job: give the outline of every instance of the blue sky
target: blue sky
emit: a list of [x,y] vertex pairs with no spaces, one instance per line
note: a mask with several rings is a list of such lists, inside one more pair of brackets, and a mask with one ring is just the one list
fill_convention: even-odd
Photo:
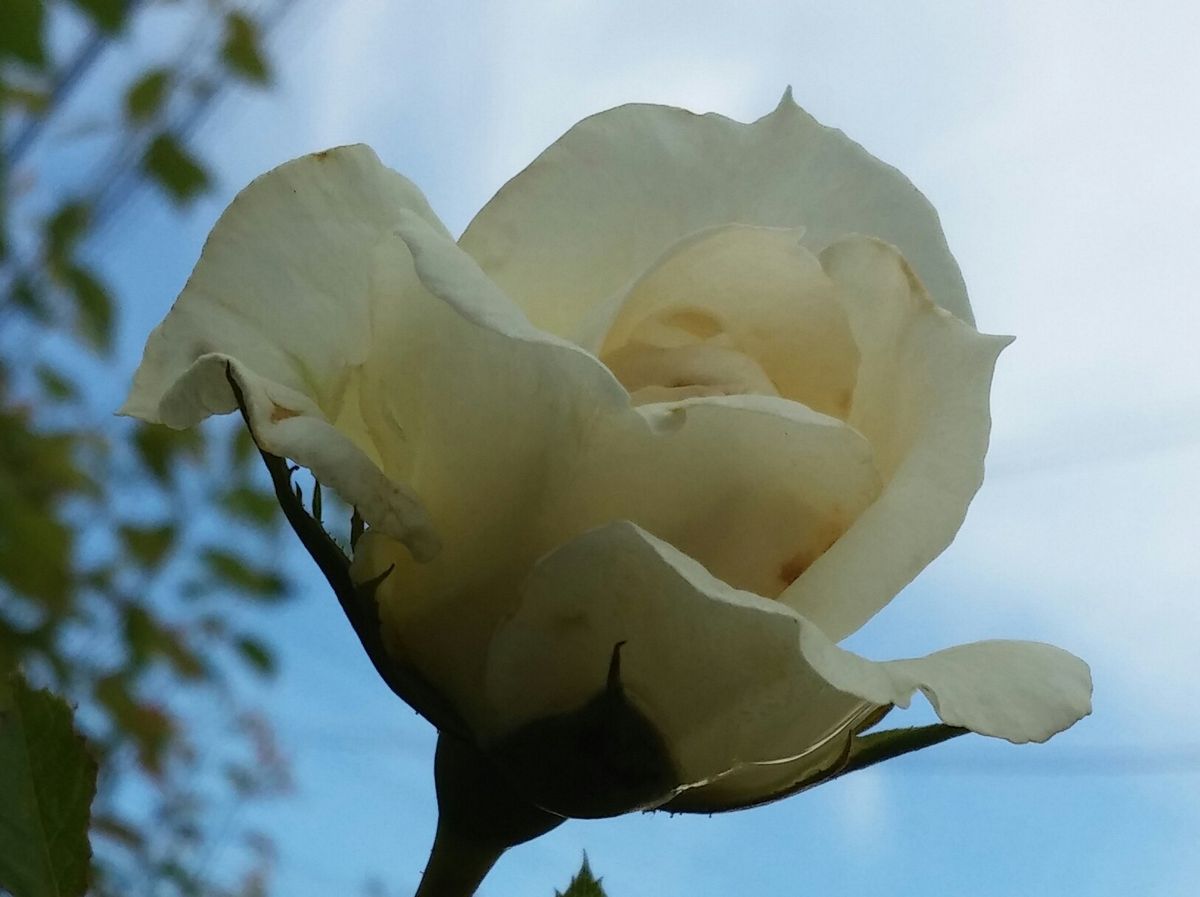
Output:
[[[946,645],[988,637],[1031,638],[1061,644],[1093,663],[1096,714],[1047,746],[1017,747],[970,737],[768,807],[704,820],[651,815],[568,825],[503,859],[480,893],[492,897],[549,895],[567,880],[585,848],[613,897],[867,892],[873,895],[1188,895],[1200,878],[1200,811],[1191,797],[1200,783],[1200,731],[1190,687],[1197,674],[1200,493],[1200,318],[1194,305],[1200,258],[1192,245],[1200,208],[1200,168],[1196,167],[1199,8],[1183,2],[846,3],[584,2],[580,0],[450,3],[303,0],[273,38],[280,82],[271,94],[235,93],[206,124],[197,141],[218,167],[220,191],[181,221],[149,196],[137,200],[99,246],[110,274],[131,298],[120,336],[122,374],[132,372],[146,334],[175,298],[219,209],[250,178],[293,155],[362,140],[419,185],[457,233],[497,187],[576,120],[627,100],[662,102],[749,120],[769,111],[789,83],[799,103],[908,174],[934,202],[965,274],[980,328],[1019,337],[998,365],[988,480],[955,544],[850,644],[876,659],[922,654]],[[430,730],[378,682],[314,569],[302,599],[269,623],[283,656],[282,675],[266,694],[295,765],[297,794],[252,812],[279,841],[278,893],[296,897],[353,892],[371,874],[399,895],[413,892],[434,826]],[[154,23],[124,53],[171,52]]]

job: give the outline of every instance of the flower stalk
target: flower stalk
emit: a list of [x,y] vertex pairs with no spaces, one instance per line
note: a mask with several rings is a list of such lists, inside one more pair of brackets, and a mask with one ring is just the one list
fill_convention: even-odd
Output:
[[506,848],[496,844],[481,843],[464,836],[440,820],[437,829],[429,860],[415,897],[471,897]]
[[508,848],[540,836],[561,824],[566,819],[536,807],[514,789],[500,770],[481,752],[470,744],[443,732],[439,737],[434,769],[439,811],[439,819],[429,860],[416,897],[471,897],[489,871]]

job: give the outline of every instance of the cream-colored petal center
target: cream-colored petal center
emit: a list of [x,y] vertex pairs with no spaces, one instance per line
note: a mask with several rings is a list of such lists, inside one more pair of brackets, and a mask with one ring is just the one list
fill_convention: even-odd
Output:
[[604,361],[630,393],[636,405],[703,396],[754,394],[777,396],[778,391],[761,364],[745,353],[719,345],[704,343],[665,348],[638,342],[631,342],[605,357]]
[[676,245],[609,306],[607,319],[599,321],[605,335],[598,341],[599,355],[640,403],[709,395],[758,394],[785,397],[832,416],[845,418],[852,400],[860,354],[834,287],[814,255],[800,245],[801,230],[728,225],[695,234]]

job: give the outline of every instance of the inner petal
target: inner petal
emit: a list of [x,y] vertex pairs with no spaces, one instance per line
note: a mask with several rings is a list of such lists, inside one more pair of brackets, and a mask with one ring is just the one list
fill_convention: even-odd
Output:
[[730,585],[770,598],[780,594],[856,520],[878,495],[879,481],[869,444],[847,424],[797,403],[768,396],[739,395],[642,406],[639,410],[649,426],[622,426],[575,450],[569,479],[557,495],[550,496],[537,544],[548,549],[576,534],[616,519],[629,519],[692,557]]
[[631,342],[605,357],[605,362],[632,395],[635,405],[703,396],[753,394],[777,396],[778,392],[769,376],[756,360],[737,350],[709,343],[702,343],[665,348],[640,342]]
[[[852,401],[859,359],[858,350],[834,286],[814,255],[800,245],[800,230],[731,225],[693,235],[671,249],[621,298],[598,354],[638,401],[659,401],[693,395],[752,394],[777,395],[800,402],[823,413],[844,419]],[[686,390],[682,394],[663,390]]]

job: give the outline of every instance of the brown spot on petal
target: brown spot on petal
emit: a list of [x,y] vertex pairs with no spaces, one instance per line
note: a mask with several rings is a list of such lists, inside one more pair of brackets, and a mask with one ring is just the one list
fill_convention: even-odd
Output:
[[784,582],[785,586],[789,586],[804,573],[807,568],[811,565],[813,559],[807,552],[798,554],[784,563],[780,568],[779,573],[779,578]]
[[839,520],[831,520],[823,528],[823,538],[816,539],[814,545],[799,551],[781,565],[778,575],[785,588],[794,582],[822,555],[841,537],[847,527]]
[[852,405],[854,392],[852,388],[846,388],[838,392],[835,402],[835,416],[845,419],[849,414]]
[[301,412],[286,408],[275,403],[272,403],[272,411],[270,417],[271,423],[277,423],[283,420],[295,417],[300,416]]
[[319,161],[323,161],[327,159],[330,155],[330,150],[323,150],[312,154],[313,158]]

